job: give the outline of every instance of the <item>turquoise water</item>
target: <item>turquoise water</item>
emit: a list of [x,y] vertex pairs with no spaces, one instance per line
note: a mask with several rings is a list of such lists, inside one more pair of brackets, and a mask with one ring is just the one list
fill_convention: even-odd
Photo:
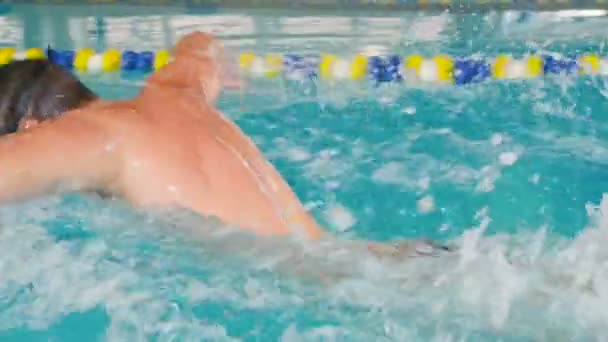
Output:
[[[254,82],[244,94],[226,93],[219,104],[260,146],[320,222],[342,239],[381,240],[428,237],[460,245],[460,251],[453,256],[409,260],[400,263],[378,262],[350,249],[341,254],[329,252],[342,244],[309,250],[292,241],[256,239],[236,233],[218,234],[229,229],[219,222],[183,212],[154,213],[138,211],[121,202],[74,194],[47,197],[0,208],[0,341],[197,341],[201,340],[286,341],[540,341],[587,341],[608,339],[607,291],[608,200],[602,200],[608,181],[608,141],[606,81],[600,77],[486,83],[464,87],[431,88],[383,87],[376,89],[363,85],[298,84],[279,80]],[[302,22],[304,15],[251,13],[248,17],[257,29],[237,30],[227,24],[214,29],[237,50],[254,47],[261,51],[351,51],[367,44],[383,45],[392,51],[460,54],[537,51],[544,49],[561,52],[604,49],[606,17],[562,18],[558,23],[543,15],[504,13],[465,15],[404,14],[402,18],[358,15],[348,26],[344,20],[329,28]],[[126,30],[108,17],[103,39],[98,31],[70,30],[69,39],[28,28],[27,40],[59,40],[52,45],[141,46],[162,46],[172,39],[154,24],[145,32]],[[125,98],[137,94],[139,78],[126,75],[119,77],[85,77],[86,82],[106,98]],[[325,268],[345,274],[324,284],[306,278],[305,271]],[[229,12],[189,17],[191,27],[210,27],[214,15],[233,15]],[[305,260],[281,266],[287,252],[302,249],[308,253]],[[127,17],[122,23],[170,20],[169,14],[155,18]],[[31,8],[17,8],[13,13],[30,13]],[[411,31],[421,21],[420,31]]]

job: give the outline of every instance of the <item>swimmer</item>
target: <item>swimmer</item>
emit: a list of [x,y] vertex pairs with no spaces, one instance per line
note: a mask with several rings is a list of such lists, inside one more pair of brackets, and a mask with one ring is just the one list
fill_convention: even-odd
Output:
[[[55,191],[104,191],[126,200],[133,205],[146,208],[182,207],[208,217],[213,215],[226,223],[257,234],[292,236],[318,241],[330,237],[317,224],[279,173],[263,156],[251,139],[214,106],[225,83],[227,72],[221,43],[208,33],[194,32],[180,39],[172,52],[172,61],[148,78],[139,95],[132,100],[114,101],[95,100],[51,120],[39,120],[47,114],[30,110],[28,127],[19,132],[0,137],[0,203],[21,200]],[[394,244],[361,242],[372,252],[379,256],[405,257],[432,254],[445,248],[421,241],[404,241]]]
[[99,98],[88,88],[83,84],[68,70],[47,60],[26,60],[24,61],[16,61],[0,67],[0,135],[14,133],[19,129],[27,128],[33,123],[46,120],[51,120],[70,110],[82,108],[86,105],[95,101]]

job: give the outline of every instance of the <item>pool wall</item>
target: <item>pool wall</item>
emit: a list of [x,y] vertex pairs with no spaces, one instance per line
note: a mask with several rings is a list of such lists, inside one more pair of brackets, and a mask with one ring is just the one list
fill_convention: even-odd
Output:
[[275,8],[339,10],[407,10],[438,9],[448,9],[454,11],[475,11],[491,9],[550,10],[592,8],[608,8],[608,0],[184,0],[180,1],[170,0],[37,0],[14,0],[12,1],[4,1],[4,4],[45,4],[70,5],[135,6],[151,7],[160,6],[181,7],[206,10],[216,8]]
[[[532,78],[542,74],[544,65],[551,67],[543,72],[575,74],[578,69],[582,72],[608,74],[608,61],[605,50],[594,45],[577,47],[565,52],[566,56],[551,56],[544,50],[527,43],[525,48],[511,44],[504,44],[500,49],[488,50],[483,46],[486,39],[508,42],[524,33],[528,36],[525,40],[531,42],[541,37],[559,39],[564,37],[567,25],[585,20],[587,38],[592,38],[588,32],[602,35],[608,11],[600,9],[588,10],[563,10],[558,12],[513,10],[481,14],[471,13],[451,15],[447,13],[427,11],[399,11],[377,12],[361,10],[341,13],[317,10],[263,9],[230,8],[219,4],[202,12],[192,11],[182,5],[186,2],[176,2],[171,7],[133,5],[137,3],[120,2],[111,4],[83,6],[74,4],[52,5],[14,4],[5,6],[0,22],[4,28],[0,37],[0,47],[11,47],[19,49],[52,47],[52,53],[64,51],[74,57],[75,52],[89,47],[97,52],[95,61],[100,60],[108,49],[123,54],[133,50],[151,55],[148,68],[135,68],[146,73],[153,70],[156,53],[174,45],[178,37],[195,30],[215,33],[242,58],[246,53],[251,55],[255,65],[265,64],[268,57],[275,56],[280,70],[271,74],[298,75],[304,71],[309,74],[322,74],[323,58],[333,58],[335,53],[346,59],[340,65],[350,64],[349,56],[373,51],[375,55],[391,56],[390,62],[382,60],[367,62],[373,80],[384,82],[404,79],[406,60],[413,56],[433,64],[421,69],[430,71],[427,81],[439,80],[467,84],[478,78]],[[483,39],[470,39],[469,48],[462,50],[455,41],[457,37],[475,36],[476,32],[483,32]],[[455,76],[438,77],[434,71],[438,66],[437,58],[444,60],[445,73]],[[492,71],[497,57],[504,59],[504,72]],[[101,71],[100,67],[75,67],[81,71]],[[304,58],[312,55],[316,61],[309,66]],[[478,55],[473,57],[467,52],[463,55],[463,51],[474,51]],[[511,62],[509,55],[518,59],[526,57],[516,62]],[[523,56],[531,53],[537,55],[530,58]],[[66,62],[68,67],[76,66],[71,62]],[[201,10],[206,3],[199,3]],[[362,72],[360,79],[368,75]]]

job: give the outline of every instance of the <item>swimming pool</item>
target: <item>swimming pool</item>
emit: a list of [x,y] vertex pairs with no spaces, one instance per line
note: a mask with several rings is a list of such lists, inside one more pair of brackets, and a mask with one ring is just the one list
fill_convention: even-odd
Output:
[[[602,199],[608,180],[608,134],[605,78],[597,77],[552,77],[525,81],[492,81],[466,86],[409,88],[404,86],[373,87],[363,84],[303,83],[278,79],[256,80],[245,94],[226,93],[219,104],[257,143],[323,224],[341,237],[380,240],[422,236],[459,243],[461,251],[456,257],[419,259],[400,265],[385,265],[362,260],[357,254],[335,255],[310,250],[310,258],[333,264],[346,259],[345,268],[358,269],[345,279],[322,285],[274,271],[285,250],[295,247],[291,242],[265,241],[211,234],[205,240],[193,240],[189,234],[193,229],[221,230],[221,223],[181,212],[151,213],[136,211],[123,204],[75,194],[48,197],[0,208],[0,341],[142,341],[242,340],[247,341],[393,341],[475,341],[602,340],[608,338],[606,303],[608,221],[605,217],[608,201]],[[454,15],[422,12],[334,14],[298,12],[234,10],[195,15],[182,11],[88,17],[83,7],[66,7],[61,15],[44,6],[14,6],[1,19],[10,27],[0,43],[42,47],[46,41],[60,48],[83,47],[156,49],[169,46],[178,35],[195,28],[215,31],[236,51],[353,53],[366,45],[382,46],[394,53],[486,55],[546,51],[569,53],[587,51],[604,52],[606,18],[603,12],[496,12]],[[99,93],[112,99],[135,95],[141,78],[104,75],[84,78]]]

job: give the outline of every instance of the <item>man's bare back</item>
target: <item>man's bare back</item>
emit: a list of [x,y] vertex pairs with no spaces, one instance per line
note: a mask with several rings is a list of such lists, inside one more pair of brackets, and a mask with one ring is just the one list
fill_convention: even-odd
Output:
[[[125,198],[134,205],[148,207],[174,206],[188,208],[206,216],[216,216],[226,223],[261,234],[286,235],[300,235],[316,240],[325,235],[280,175],[245,134],[213,106],[221,90],[222,69],[218,62],[221,58],[221,46],[212,36],[198,32],[188,35],[180,40],[174,51],[175,60],[150,77],[141,94],[132,100],[110,102],[98,101],[83,108],[68,112],[57,120],[41,123],[26,131],[4,137],[0,141],[0,201],[9,201],[57,190],[104,190]],[[376,245],[383,254],[400,252],[391,246],[387,249]]]
[[[124,197],[134,204],[142,206],[177,206],[189,208],[205,215],[218,217],[227,223],[261,233],[288,234],[292,226],[312,238],[319,238],[321,232],[280,176],[245,135],[212,106],[219,93],[219,74],[209,71],[216,69],[214,57],[206,54],[207,49],[215,43],[211,36],[197,33],[181,39],[180,45],[188,45],[188,49],[177,50],[175,63],[153,75],[140,95],[133,100],[107,103],[99,102],[82,109],[70,112],[54,122],[46,122],[20,136],[9,137],[3,144],[4,149],[12,149],[41,140],[37,149],[42,152],[49,149],[64,150],[66,156],[94,153],[87,159],[87,164],[70,171],[61,169],[74,168],[74,161],[52,164],[56,169],[56,180],[50,175],[29,185],[32,191],[38,192],[60,184],[75,189],[100,187]],[[19,195],[19,190],[15,188],[1,196]],[[51,166],[40,157],[34,157],[44,164],[48,173]],[[10,178],[2,177],[0,184],[8,185]],[[78,139],[72,142],[76,131]],[[18,140],[31,140],[27,144]]]

